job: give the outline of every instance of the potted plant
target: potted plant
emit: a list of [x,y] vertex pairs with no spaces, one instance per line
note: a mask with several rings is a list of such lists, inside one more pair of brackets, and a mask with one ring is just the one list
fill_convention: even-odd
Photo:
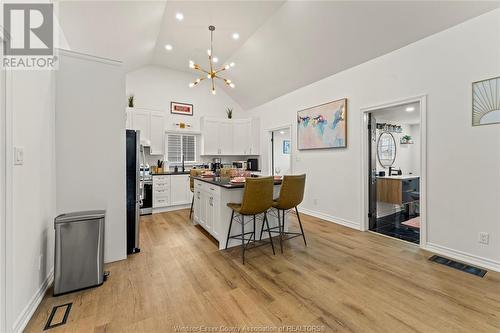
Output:
[[408,144],[413,143],[412,141],[412,137],[409,135],[404,135],[401,139],[401,143],[404,144]]
[[228,107],[227,109],[226,107],[226,112],[228,119],[232,119],[233,109]]
[[128,107],[133,108],[134,106],[134,95],[130,95],[128,98]]

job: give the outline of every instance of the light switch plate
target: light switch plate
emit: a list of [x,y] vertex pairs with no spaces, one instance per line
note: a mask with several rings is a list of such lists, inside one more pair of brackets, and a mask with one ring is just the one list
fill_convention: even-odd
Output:
[[486,232],[480,232],[479,235],[479,243],[487,245],[488,243],[489,245],[489,234]]
[[22,147],[14,147],[14,165],[23,165],[24,163],[24,148]]

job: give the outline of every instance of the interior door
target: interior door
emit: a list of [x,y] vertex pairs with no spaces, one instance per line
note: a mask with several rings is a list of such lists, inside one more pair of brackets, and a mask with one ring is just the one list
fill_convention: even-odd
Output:
[[368,150],[369,158],[369,173],[368,177],[369,185],[369,208],[368,212],[369,222],[369,229],[372,230],[377,227],[377,170],[376,171],[377,164],[377,143],[376,124],[376,120],[373,114],[369,113],[368,115],[369,119],[368,118],[369,145],[368,143],[369,151]]

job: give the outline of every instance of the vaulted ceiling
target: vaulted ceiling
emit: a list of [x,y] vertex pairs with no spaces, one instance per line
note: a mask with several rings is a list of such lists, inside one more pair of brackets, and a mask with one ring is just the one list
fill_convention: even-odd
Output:
[[[302,1],[67,1],[59,1],[57,8],[59,21],[67,43],[71,49],[104,57],[122,60],[127,70],[133,70],[149,64],[154,64],[192,73],[194,80],[197,76],[187,67],[190,59],[206,66],[206,50],[209,46],[208,25],[215,25],[214,44],[214,54],[223,62],[233,61],[237,65],[226,74],[237,84],[235,89],[225,89],[243,108],[251,108],[306,85],[397,49],[499,7],[500,1]],[[182,13],[185,18],[181,21],[176,19],[176,13]],[[240,37],[237,41],[231,37],[236,31]],[[165,49],[166,44],[173,46],[171,52]],[[190,82],[178,82],[185,85]]]

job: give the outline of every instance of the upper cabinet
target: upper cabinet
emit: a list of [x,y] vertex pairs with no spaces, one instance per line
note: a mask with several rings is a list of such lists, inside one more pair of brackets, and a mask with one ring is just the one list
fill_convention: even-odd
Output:
[[164,112],[135,108],[127,108],[127,128],[141,131],[140,132],[140,140],[142,145],[150,147],[150,155],[164,155],[164,135],[165,129]]
[[258,119],[226,119],[202,118],[201,122],[202,140],[201,155],[237,155],[241,156],[248,155],[259,155],[259,141],[260,131]]

